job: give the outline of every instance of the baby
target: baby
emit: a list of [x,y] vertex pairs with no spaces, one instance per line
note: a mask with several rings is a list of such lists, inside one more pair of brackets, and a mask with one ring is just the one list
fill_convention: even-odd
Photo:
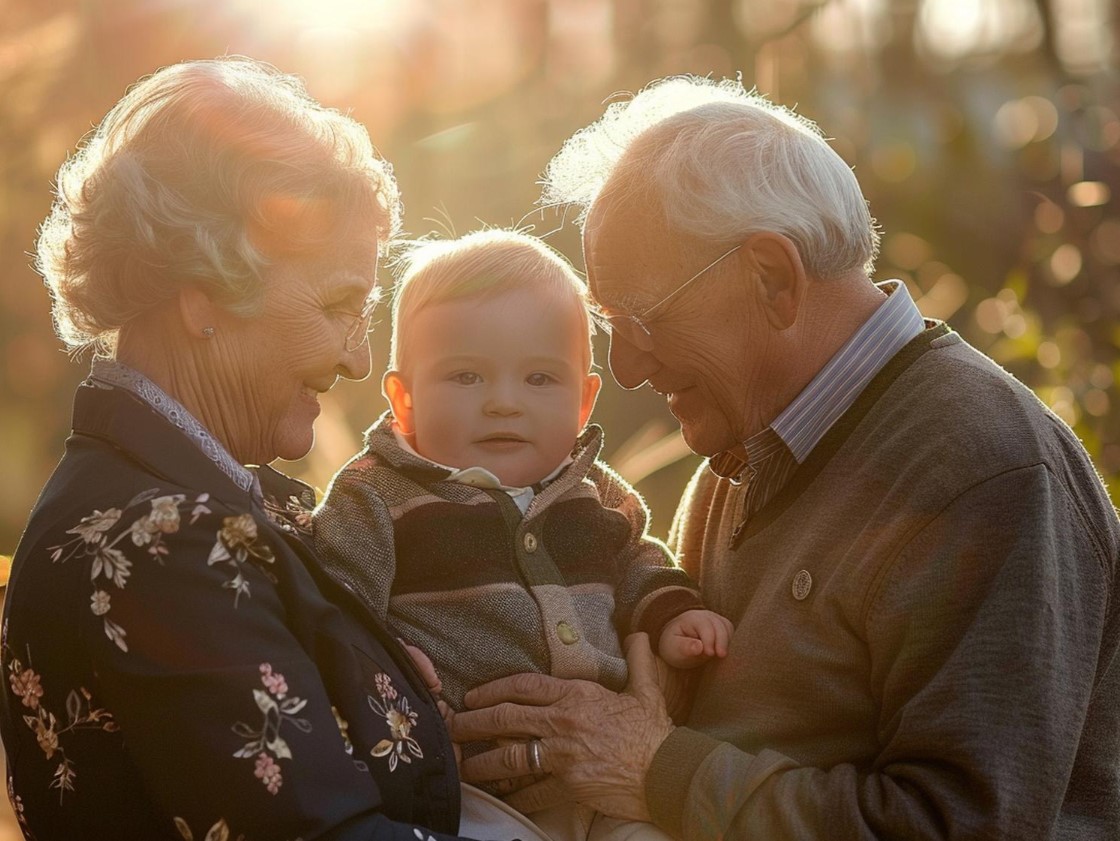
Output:
[[531,235],[489,229],[451,241],[425,243],[412,251],[394,296],[390,368],[382,382],[391,409],[367,431],[365,448],[338,472],[315,516],[315,540],[323,561],[402,636],[428,654],[440,673],[445,701],[458,710],[468,689],[501,676],[527,671],[591,680],[620,691],[628,678],[619,637],[646,630],[657,652],[671,666],[688,669],[725,654],[732,624],[703,606],[696,588],[661,543],[647,535],[648,513],[639,495],[598,457],[603,439],[601,428],[587,424],[602,382],[592,369],[591,323],[584,284],[564,259]]

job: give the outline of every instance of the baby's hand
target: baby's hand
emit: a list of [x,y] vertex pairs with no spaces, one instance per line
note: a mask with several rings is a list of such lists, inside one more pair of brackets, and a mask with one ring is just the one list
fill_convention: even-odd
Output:
[[713,657],[725,657],[733,628],[732,623],[723,616],[708,610],[695,609],[686,611],[666,624],[661,634],[658,647],[659,656],[672,667],[682,669],[695,668]]

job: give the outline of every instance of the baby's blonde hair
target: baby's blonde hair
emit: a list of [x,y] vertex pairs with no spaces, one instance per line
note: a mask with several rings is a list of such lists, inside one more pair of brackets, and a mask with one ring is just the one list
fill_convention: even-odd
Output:
[[516,230],[504,229],[485,229],[451,240],[426,240],[418,243],[404,253],[399,262],[403,268],[393,294],[391,345],[389,365],[391,370],[400,371],[407,362],[409,321],[427,307],[452,301],[488,298],[519,289],[535,289],[568,300],[583,313],[587,343],[586,366],[591,366],[591,337],[594,331],[586,284],[565,258],[538,238]]

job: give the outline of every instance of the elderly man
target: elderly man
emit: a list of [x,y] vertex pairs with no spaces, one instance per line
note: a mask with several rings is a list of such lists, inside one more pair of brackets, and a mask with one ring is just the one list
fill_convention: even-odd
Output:
[[[548,168],[546,199],[581,204],[589,286],[612,326],[610,364],[618,383],[630,389],[647,382],[666,397],[691,449],[708,457],[683,498],[672,536],[682,563],[699,580],[707,603],[737,626],[727,658],[705,667],[685,726],[673,727],[657,690],[653,659],[645,639],[630,639],[631,684],[625,694],[539,675],[516,676],[476,689],[453,726],[459,738],[530,737],[466,761],[463,771],[478,780],[547,772],[574,796],[612,814],[649,820],[682,839],[997,838],[1116,839],[1120,832],[1120,601],[1113,597],[1120,541],[1120,522],[1088,457],[1072,432],[1024,387],[943,324],[923,320],[903,284],[868,280],[878,236],[855,177],[811,123],[744,91],[738,83],[676,78],[652,86],[573,137]],[[531,806],[547,782],[520,791],[518,803]]]

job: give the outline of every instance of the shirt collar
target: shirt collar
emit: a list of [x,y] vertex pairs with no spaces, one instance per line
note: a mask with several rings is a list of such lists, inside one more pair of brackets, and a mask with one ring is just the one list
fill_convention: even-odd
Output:
[[93,360],[90,377],[103,384],[121,388],[129,392],[141,400],[183,433],[232,481],[242,490],[251,494],[258,502],[263,499],[258,479],[254,473],[236,461],[220,441],[215,437],[180,403],[143,374],[117,360],[100,357]]
[[875,285],[888,296],[790,404],[779,415],[772,425],[740,446],[716,455],[709,460],[710,469],[723,478],[739,480],[747,464],[766,454],[754,451],[764,444],[772,446],[773,438],[764,434],[772,430],[788,449],[799,464],[803,462],[832,426],[852,404],[879,371],[892,357],[925,328],[925,322],[905,285],[900,280],[890,280]]
[[787,445],[798,463],[802,463],[839,417],[846,411],[884,365],[900,350],[925,328],[924,320],[904,284],[896,279],[876,284],[887,296],[867,320],[849,339],[774,422],[772,427]]
[[712,472],[736,485],[744,483],[747,469],[757,470],[761,463],[782,450],[788,452],[788,447],[770,426],[756,433],[740,446],[717,454],[709,459],[708,466]]
[[415,450],[406,436],[402,434],[394,421],[392,425],[393,436],[402,450],[436,467],[448,471],[445,481],[451,481],[475,487],[501,490],[508,494],[524,514],[535,495],[557,477],[574,460],[570,455],[566,456],[557,467],[541,480],[533,485],[524,487],[505,486],[494,473],[481,466],[475,466],[464,468],[455,468],[442,464],[424,456]]

